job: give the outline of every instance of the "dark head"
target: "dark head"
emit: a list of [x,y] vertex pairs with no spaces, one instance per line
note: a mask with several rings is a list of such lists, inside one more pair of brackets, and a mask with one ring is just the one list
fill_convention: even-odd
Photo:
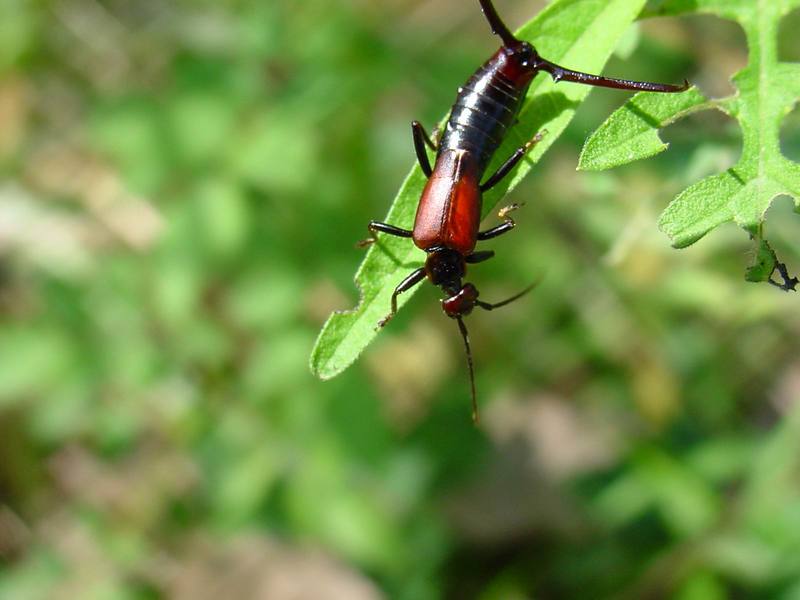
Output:
[[442,301],[442,306],[445,313],[452,318],[468,315],[476,305],[479,293],[475,286],[470,283],[461,283],[466,271],[466,262],[464,257],[457,251],[447,248],[439,247],[429,251],[425,265],[426,274],[431,283],[441,288],[446,296]]
[[476,287],[471,283],[461,283],[466,271],[466,261],[464,256],[453,249],[439,247],[429,250],[425,265],[426,275],[432,283],[442,288],[447,297],[442,300],[442,308],[446,315],[456,320],[464,343],[469,371],[473,412],[473,420],[477,423],[478,419],[474,378],[474,369],[468,333],[462,317],[470,314],[476,306],[488,311],[501,307],[521,297],[530,291],[535,284],[526,288],[519,293],[501,302],[491,304],[478,300],[479,293]]
[[451,318],[455,318],[469,314],[475,306],[478,296],[478,291],[472,283],[461,284],[466,271],[466,262],[464,257],[457,251],[447,248],[436,248],[429,251],[425,266],[426,274],[431,283],[441,288],[447,297],[442,300],[443,311]]
[[457,251],[449,248],[439,247],[429,249],[425,264],[426,274],[429,280],[435,285],[442,288],[447,294],[452,294],[458,291],[461,286],[461,278],[465,275],[466,269],[466,264],[464,256]]
[[458,292],[441,301],[444,312],[450,317],[455,318],[470,314],[475,306],[479,295],[477,288],[472,283],[465,283]]

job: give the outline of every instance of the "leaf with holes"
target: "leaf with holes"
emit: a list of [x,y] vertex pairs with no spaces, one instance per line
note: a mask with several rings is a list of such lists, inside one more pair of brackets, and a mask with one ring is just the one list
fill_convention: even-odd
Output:
[[800,64],[779,62],[777,58],[777,32],[780,20],[794,8],[800,7],[800,0],[668,0],[652,15],[677,15],[690,12],[709,13],[737,21],[744,28],[749,48],[749,64],[732,78],[737,93],[727,98],[707,100],[696,89],[683,97],[636,96],[611,116],[586,143],[580,161],[580,169],[599,170],[628,163],[663,151],[666,147],[658,136],[658,130],[690,113],[710,108],[721,110],[739,121],[743,134],[743,148],[739,162],[725,172],[701,180],[679,194],[661,215],[659,223],[662,230],[669,235],[675,247],[687,247],[721,224],[733,221],[759,239],[768,207],[777,195],[790,195],[800,206],[800,165],[781,154],[779,140],[781,122],[800,98]]

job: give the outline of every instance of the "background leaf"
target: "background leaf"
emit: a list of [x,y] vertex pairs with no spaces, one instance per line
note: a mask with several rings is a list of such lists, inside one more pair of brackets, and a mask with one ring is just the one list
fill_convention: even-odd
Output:
[[658,154],[666,150],[668,146],[660,139],[659,130],[680,118],[708,107],[709,103],[696,87],[680,94],[662,94],[640,93],[635,96],[603,123],[587,141],[582,151],[579,161],[579,170],[598,171],[608,169]]
[[725,173],[711,176],[691,186],[679,194],[660,216],[659,225],[677,247],[687,247],[719,225],[732,220],[752,234],[758,235],[768,208],[775,197],[783,194],[790,195],[800,206],[800,165],[781,154],[779,135],[781,123],[800,98],[800,64],[778,62],[776,38],[780,20],[800,4],[799,0],[740,0],[736,2],[721,2],[710,0],[666,1],[653,15],[675,15],[690,12],[706,12],[737,21],[745,30],[749,51],[749,64],[731,79],[738,93],[726,98],[707,102],[695,89],[681,100],[663,96],[635,97],[611,116],[586,143],[580,162],[581,168],[592,170],[609,168],[653,155],[666,149],[659,141],[657,130],[697,110],[717,108],[739,121],[743,135],[743,148],[739,161]]

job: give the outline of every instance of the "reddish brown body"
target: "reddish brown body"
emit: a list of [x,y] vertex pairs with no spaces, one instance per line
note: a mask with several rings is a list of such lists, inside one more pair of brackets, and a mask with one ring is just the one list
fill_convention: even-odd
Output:
[[471,254],[476,245],[480,222],[481,196],[475,160],[472,154],[464,150],[450,150],[440,154],[420,199],[413,230],[413,240],[416,246],[427,251],[436,247],[452,249],[464,256]]
[[[420,165],[428,180],[420,199],[413,228],[409,230],[386,223],[372,221],[368,227],[374,236],[366,243],[374,241],[377,232],[413,239],[415,245],[427,253],[425,265],[415,270],[396,286],[391,298],[391,312],[377,324],[381,328],[397,312],[397,297],[426,278],[445,293],[442,306],[445,313],[456,320],[465,344],[469,368],[473,405],[473,418],[477,417],[472,361],[467,331],[462,319],[477,306],[485,310],[499,308],[527,293],[533,286],[504,301],[492,304],[481,301],[474,285],[464,281],[467,265],[485,261],[495,254],[491,251],[475,251],[477,242],[493,238],[513,229],[515,223],[507,214],[517,206],[513,204],[499,212],[504,223],[481,232],[479,228],[483,192],[489,190],[507,176],[540,137],[536,137],[516,150],[495,172],[484,180],[484,175],[493,156],[514,123],[532,79],[541,71],[549,73],[555,81],[568,81],[611,88],[660,92],[679,92],[688,88],[688,82],[681,86],[613,79],[566,69],[541,57],[530,43],[517,39],[501,21],[490,0],[478,0],[492,30],[503,39],[503,46],[471,76],[459,90],[441,139],[435,145],[418,122],[412,123],[415,149]],[[425,146],[436,152],[436,160],[432,169]]]
[[[418,205],[412,236],[414,243],[429,254],[444,249],[454,251],[466,258],[472,254],[479,238],[483,186],[481,180],[492,157],[513,124],[535,71],[524,66],[531,53],[503,46],[460,88],[441,140],[437,147],[436,160]],[[432,270],[427,268],[428,278],[433,281]],[[522,157],[520,152],[514,162]]]

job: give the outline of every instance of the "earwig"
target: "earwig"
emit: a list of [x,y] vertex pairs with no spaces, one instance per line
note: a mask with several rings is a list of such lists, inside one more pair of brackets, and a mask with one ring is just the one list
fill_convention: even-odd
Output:
[[[473,421],[477,423],[478,415],[473,362],[468,332],[463,320],[476,306],[484,310],[499,308],[525,295],[535,286],[530,286],[510,298],[494,304],[481,301],[476,287],[471,283],[462,283],[468,265],[482,262],[495,256],[492,250],[475,250],[477,243],[497,237],[513,229],[516,223],[507,215],[518,206],[510,205],[500,211],[501,224],[483,231],[479,230],[483,194],[502,181],[542,137],[541,133],[517,149],[495,172],[484,178],[489,163],[516,120],[531,82],[539,72],[548,73],[555,82],[564,81],[616,89],[671,93],[686,91],[690,84],[674,85],[609,78],[566,69],[543,58],[529,42],[517,39],[500,19],[490,0],[478,0],[493,33],[503,41],[500,49],[473,74],[459,90],[441,138],[435,143],[418,121],[412,122],[413,143],[420,167],[428,179],[418,205],[413,230],[406,230],[387,223],[371,221],[368,226],[371,236],[363,245],[375,242],[377,232],[412,239],[414,244],[427,253],[425,264],[411,273],[397,285],[392,295],[390,312],[377,325],[383,328],[397,312],[397,297],[427,278],[433,284],[441,288],[445,295],[442,304],[444,314],[456,320],[464,343],[470,381]],[[435,152],[435,164],[431,166],[425,146]]]

